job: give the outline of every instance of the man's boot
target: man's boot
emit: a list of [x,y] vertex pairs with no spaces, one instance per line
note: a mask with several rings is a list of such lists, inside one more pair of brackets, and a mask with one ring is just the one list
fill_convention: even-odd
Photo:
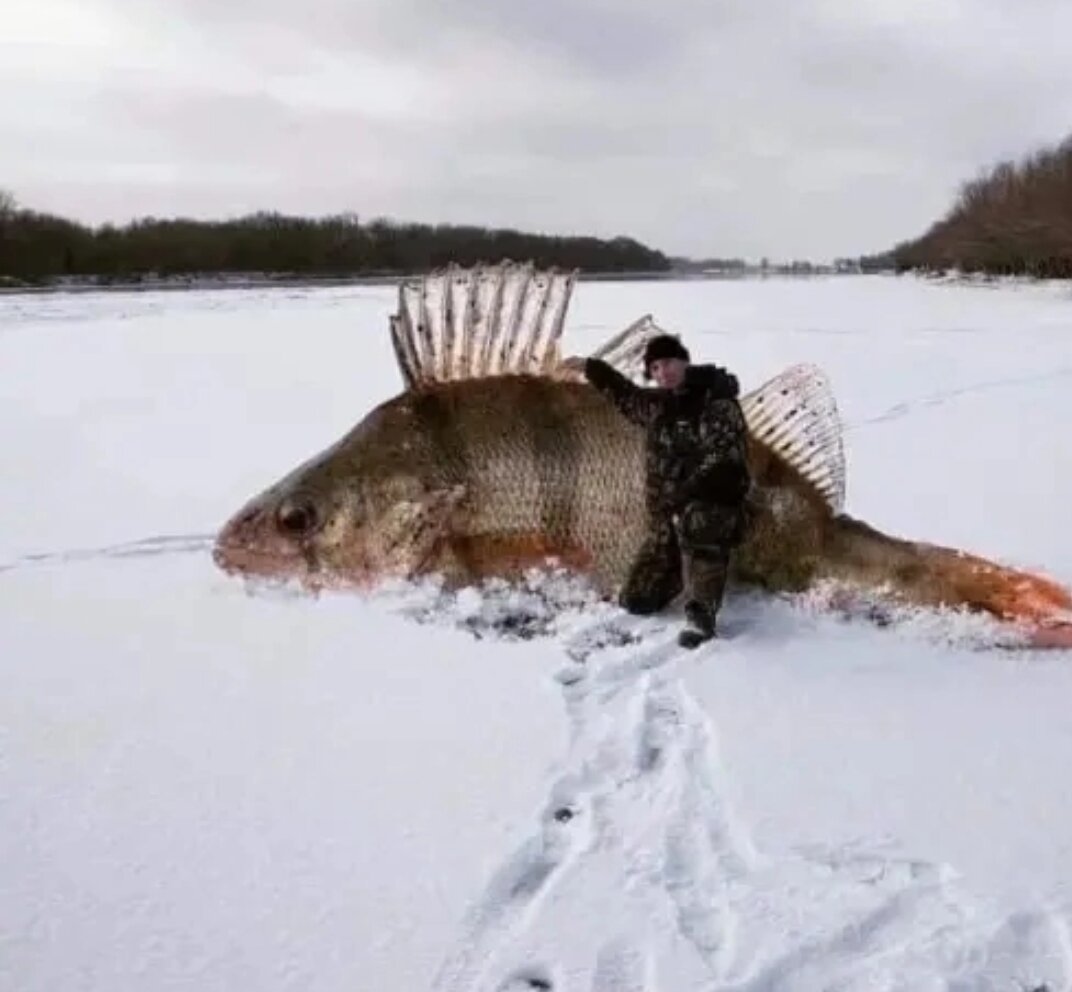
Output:
[[692,650],[711,639],[715,636],[715,616],[711,610],[698,601],[690,601],[685,605],[686,627],[679,633],[678,642],[681,647]]

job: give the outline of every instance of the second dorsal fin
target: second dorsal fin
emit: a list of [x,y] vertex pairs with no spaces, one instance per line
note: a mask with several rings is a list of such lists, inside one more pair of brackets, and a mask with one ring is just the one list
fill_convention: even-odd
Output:
[[846,473],[841,421],[828,379],[822,370],[812,364],[799,364],[790,367],[741,399],[741,406],[751,434],[778,455],[814,487],[833,512],[841,512],[844,506],[846,491]]

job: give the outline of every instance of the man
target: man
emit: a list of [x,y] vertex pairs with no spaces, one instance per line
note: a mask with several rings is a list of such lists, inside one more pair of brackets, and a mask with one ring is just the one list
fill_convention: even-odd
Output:
[[644,355],[645,379],[654,380],[657,388],[640,388],[600,359],[570,359],[569,366],[583,370],[587,380],[614,403],[623,415],[646,430],[646,496],[652,530],[639,551],[620,595],[621,606],[635,614],[659,612],[684,589],[687,625],[678,638],[683,647],[694,648],[715,636],[716,620],[723,598],[731,551],[742,537],[744,501],[751,483],[747,462],[747,428],[737,400],[739,389],[737,378],[717,365],[691,365],[689,352],[676,337],[661,334],[649,341]]

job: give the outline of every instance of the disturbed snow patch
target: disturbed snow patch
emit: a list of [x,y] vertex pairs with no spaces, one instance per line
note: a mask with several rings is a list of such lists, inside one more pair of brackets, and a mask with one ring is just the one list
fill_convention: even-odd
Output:
[[[549,638],[562,640],[568,655],[576,661],[604,648],[637,645],[682,619],[677,604],[654,617],[632,617],[612,600],[600,595],[589,582],[562,569],[546,571],[532,569],[520,582],[497,579],[450,591],[437,579],[391,582],[380,587],[373,598],[417,623],[452,627],[469,633],[478,639],[521,641]],[[834,584],[820,584],[805,592],[792,594],[730,588],[720,615],[721,639],[761,637],[766,629],[792,627],[788,634],[805,638],[817,628],[853,626],[949,648],[983,651],[1024,649],[1027,640],[1013,628],[987,615],[952,609],[929,608],[900,604],[880,590],[867,591]]]
[[440,580],[431,578],[415,582],[396,581],[379,587],[373,598],[415,622],[461,629],[478,639],[517,641],[554,638],[563,642],[569,656],[580,661],[594,650],[641,643],[646,629],[659,630],[663,625],[657,621],[637,622],[599,592],[586,580],[561,569],[545,570],[532,569],[519,581],[492,579],[456,590],[447,589]]

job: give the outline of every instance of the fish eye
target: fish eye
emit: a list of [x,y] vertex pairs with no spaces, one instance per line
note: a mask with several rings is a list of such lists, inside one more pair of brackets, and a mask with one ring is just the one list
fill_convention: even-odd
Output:
[[313,501],[306,497],[287,498],[280,504],[276,515],[277,523],[281,531],[291,536],[298,537],[307,535],[316,529],[319,523],[319,515]]

